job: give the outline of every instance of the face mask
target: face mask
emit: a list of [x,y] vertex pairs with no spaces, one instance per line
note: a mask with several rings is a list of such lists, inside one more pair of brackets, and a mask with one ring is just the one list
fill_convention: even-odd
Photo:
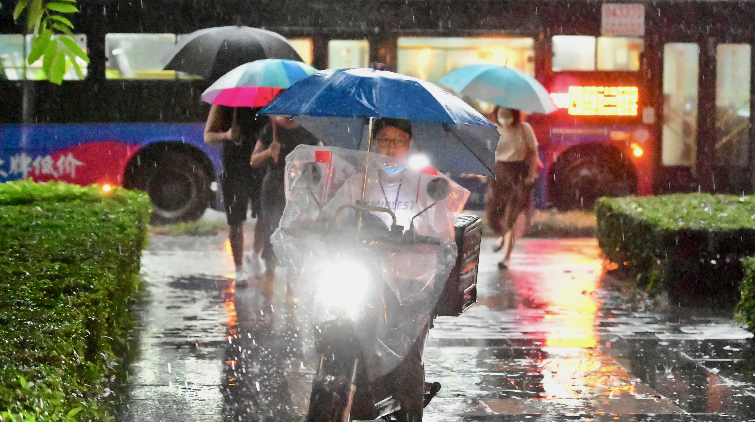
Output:
[[404,163],[400,163],[390,164],[386,163],[383,167],[383,171],[389,175],[397,174],[398,173],[406,169]]
[[406,169],[406,164],[407,166],[406,160],[396,158],[392,158],[388,157],[389,158],[381,163],[382,171],[388,175],[393,175],[401,172]]

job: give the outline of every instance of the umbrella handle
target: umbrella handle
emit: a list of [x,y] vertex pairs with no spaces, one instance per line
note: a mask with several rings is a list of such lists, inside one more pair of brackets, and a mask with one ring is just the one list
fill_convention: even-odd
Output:
[[[273,144],[277,144],[280,145],[278,141],[277,134],[277,124],[273,121],[271,121],[272,129]],[[277,163],[279,158],[279,152],[275,153],[272,157],[275,163]]]
[[[237,127],[237,112],[238,108],[237,107],[233,107],[232,118],[231,128]],[[239,145],[242,143],[242,139],[240,135],[240,133],[238,133],[239,138],[237,139],[231,139],[231,140],[235,145]]]

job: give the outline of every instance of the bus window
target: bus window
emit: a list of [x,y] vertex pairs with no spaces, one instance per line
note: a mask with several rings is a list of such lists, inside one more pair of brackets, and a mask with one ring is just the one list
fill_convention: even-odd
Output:
[[[32,35],[26,35],[26,50],[24,50],[24,39],[22,35],[13,35],[5,34],[0,36],[0,79],[16,80],[20,80],[24,79],[24,69],[26,69],[26,79],[31,80],[42,80],[46,78],[42,69],[42,59],[38,60],[30,65],[25,65],[25,57],[31,49]],[[70,56],[66,56],[64,80],[80,80],[71,62]],[[76,44],[86,51],[86,36],[82,34],[77,34],[73,36]],[[77,57],[77,62],[85,78],[87,72],[87,63]]]
[[333,69],[350,68],[369,67],[369,45],[368,41],[362,40],[330,40],[328,44],[328,68]]
[[597,70],[602,71],[638,71],[640,67],[640,54],[643,50],[643,38],[615,37],[608,37],[602,36],[597,38]]
[[662,148],[662,164],[666,166],[694,166],[696,158],[696,141],[698,97],[699,49],[696,43],[669,43],[664,46],[663,92],[664,94],[663,113]]
[[172,34],[115,33],[105,35],[105,49],[107,57],[106,74],[107,79],[173,79],[177,77],[176,72],[171,70],[162,70],[163,66],[161,60],[174,46],[176,42],[176,36]]
[[592,36],[552,36],[552,49],[553,53],[552,66],[553,71],[595,71],[596,42],[596,38]]
[[1,34],[0,37],[0,66],[0,79],[17,80],[23,79],[24,59],[23,35],[17,35]]
[[294,48],[301,58],[303,62],[307,64],[312,65],[313,59],[313,43],[311,38],[292,38],[287,40]]
[[717,44],[716,93],[716,126],[715,163],[722,165],[747,166],[748,162],[749,129],[750,107],[750,78],[751,48],[749,44]]
[[398,37],[397,72],[435,83],[442,77],[451,71],[467,65],[486,63],[510,66],[534,77],[534,40],[530,38],[492,37],[481,38],[463,37]]
[[643,50],[643,39],[627,37],[609,37],[603,36],[596,38],[592,36],[553,36],[552,41],[553,56],[552,65],[552,71],[638,71],[640,66],[640,54]]

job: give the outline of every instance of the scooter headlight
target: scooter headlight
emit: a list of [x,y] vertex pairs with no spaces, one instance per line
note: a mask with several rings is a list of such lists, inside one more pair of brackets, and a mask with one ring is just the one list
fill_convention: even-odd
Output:
[[315,280],[315,287],[314,306],[319,309],[319,319],[332,319],[346,317],[357,318],[362,308],[366,304],[370,291],[370,273],[365,265],[357,261],[352,261],[341,259],[324,266],[322,271],[318,274]]

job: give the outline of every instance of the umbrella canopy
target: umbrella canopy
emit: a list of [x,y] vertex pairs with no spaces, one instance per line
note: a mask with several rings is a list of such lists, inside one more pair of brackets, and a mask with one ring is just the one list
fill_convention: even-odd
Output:
[[281,59],[264,59],[244,64],[235,68],[221,77],[208,88],[201,96],[202,100],[208,103],[234,107],[261,107],[267,105],[281,90],[286,89],[295,83],[317,72],[315,68],[301,62]]
[[290,43],[283,37],[277,33],[261,29],[242,26],[225,26],[199,30],[185,36],[162,60],[165,70],[174,70],[200,76],[210,80],[214,80],[239,65],[256,60],[268,58],[277,58],[301,61],[301,58]]
[[536,79],[514,68],[489,64],[478,64],[459,68],[449,73],[440,79],[439,83],[459,94],[489,102],[507,108],[522,110],[529,113],[538,113],[549,114],[557,109],[553,103],[547,91]]
[[494,174],[495,154],[498,136],[495,126],[479,113],[460,99],[429,82],[391,72],[372,69],[341,69],[321,71],[301,81],[282,93],[266,107],[261,110],[260,114],[282,115],[291,117],[327,145],[356,149],[365,149],[369,135],[368,126],[370,118],[400,118],[412,121],[412,137],[414,147],[430,156],[435,167],[443,171],[489,175]]

